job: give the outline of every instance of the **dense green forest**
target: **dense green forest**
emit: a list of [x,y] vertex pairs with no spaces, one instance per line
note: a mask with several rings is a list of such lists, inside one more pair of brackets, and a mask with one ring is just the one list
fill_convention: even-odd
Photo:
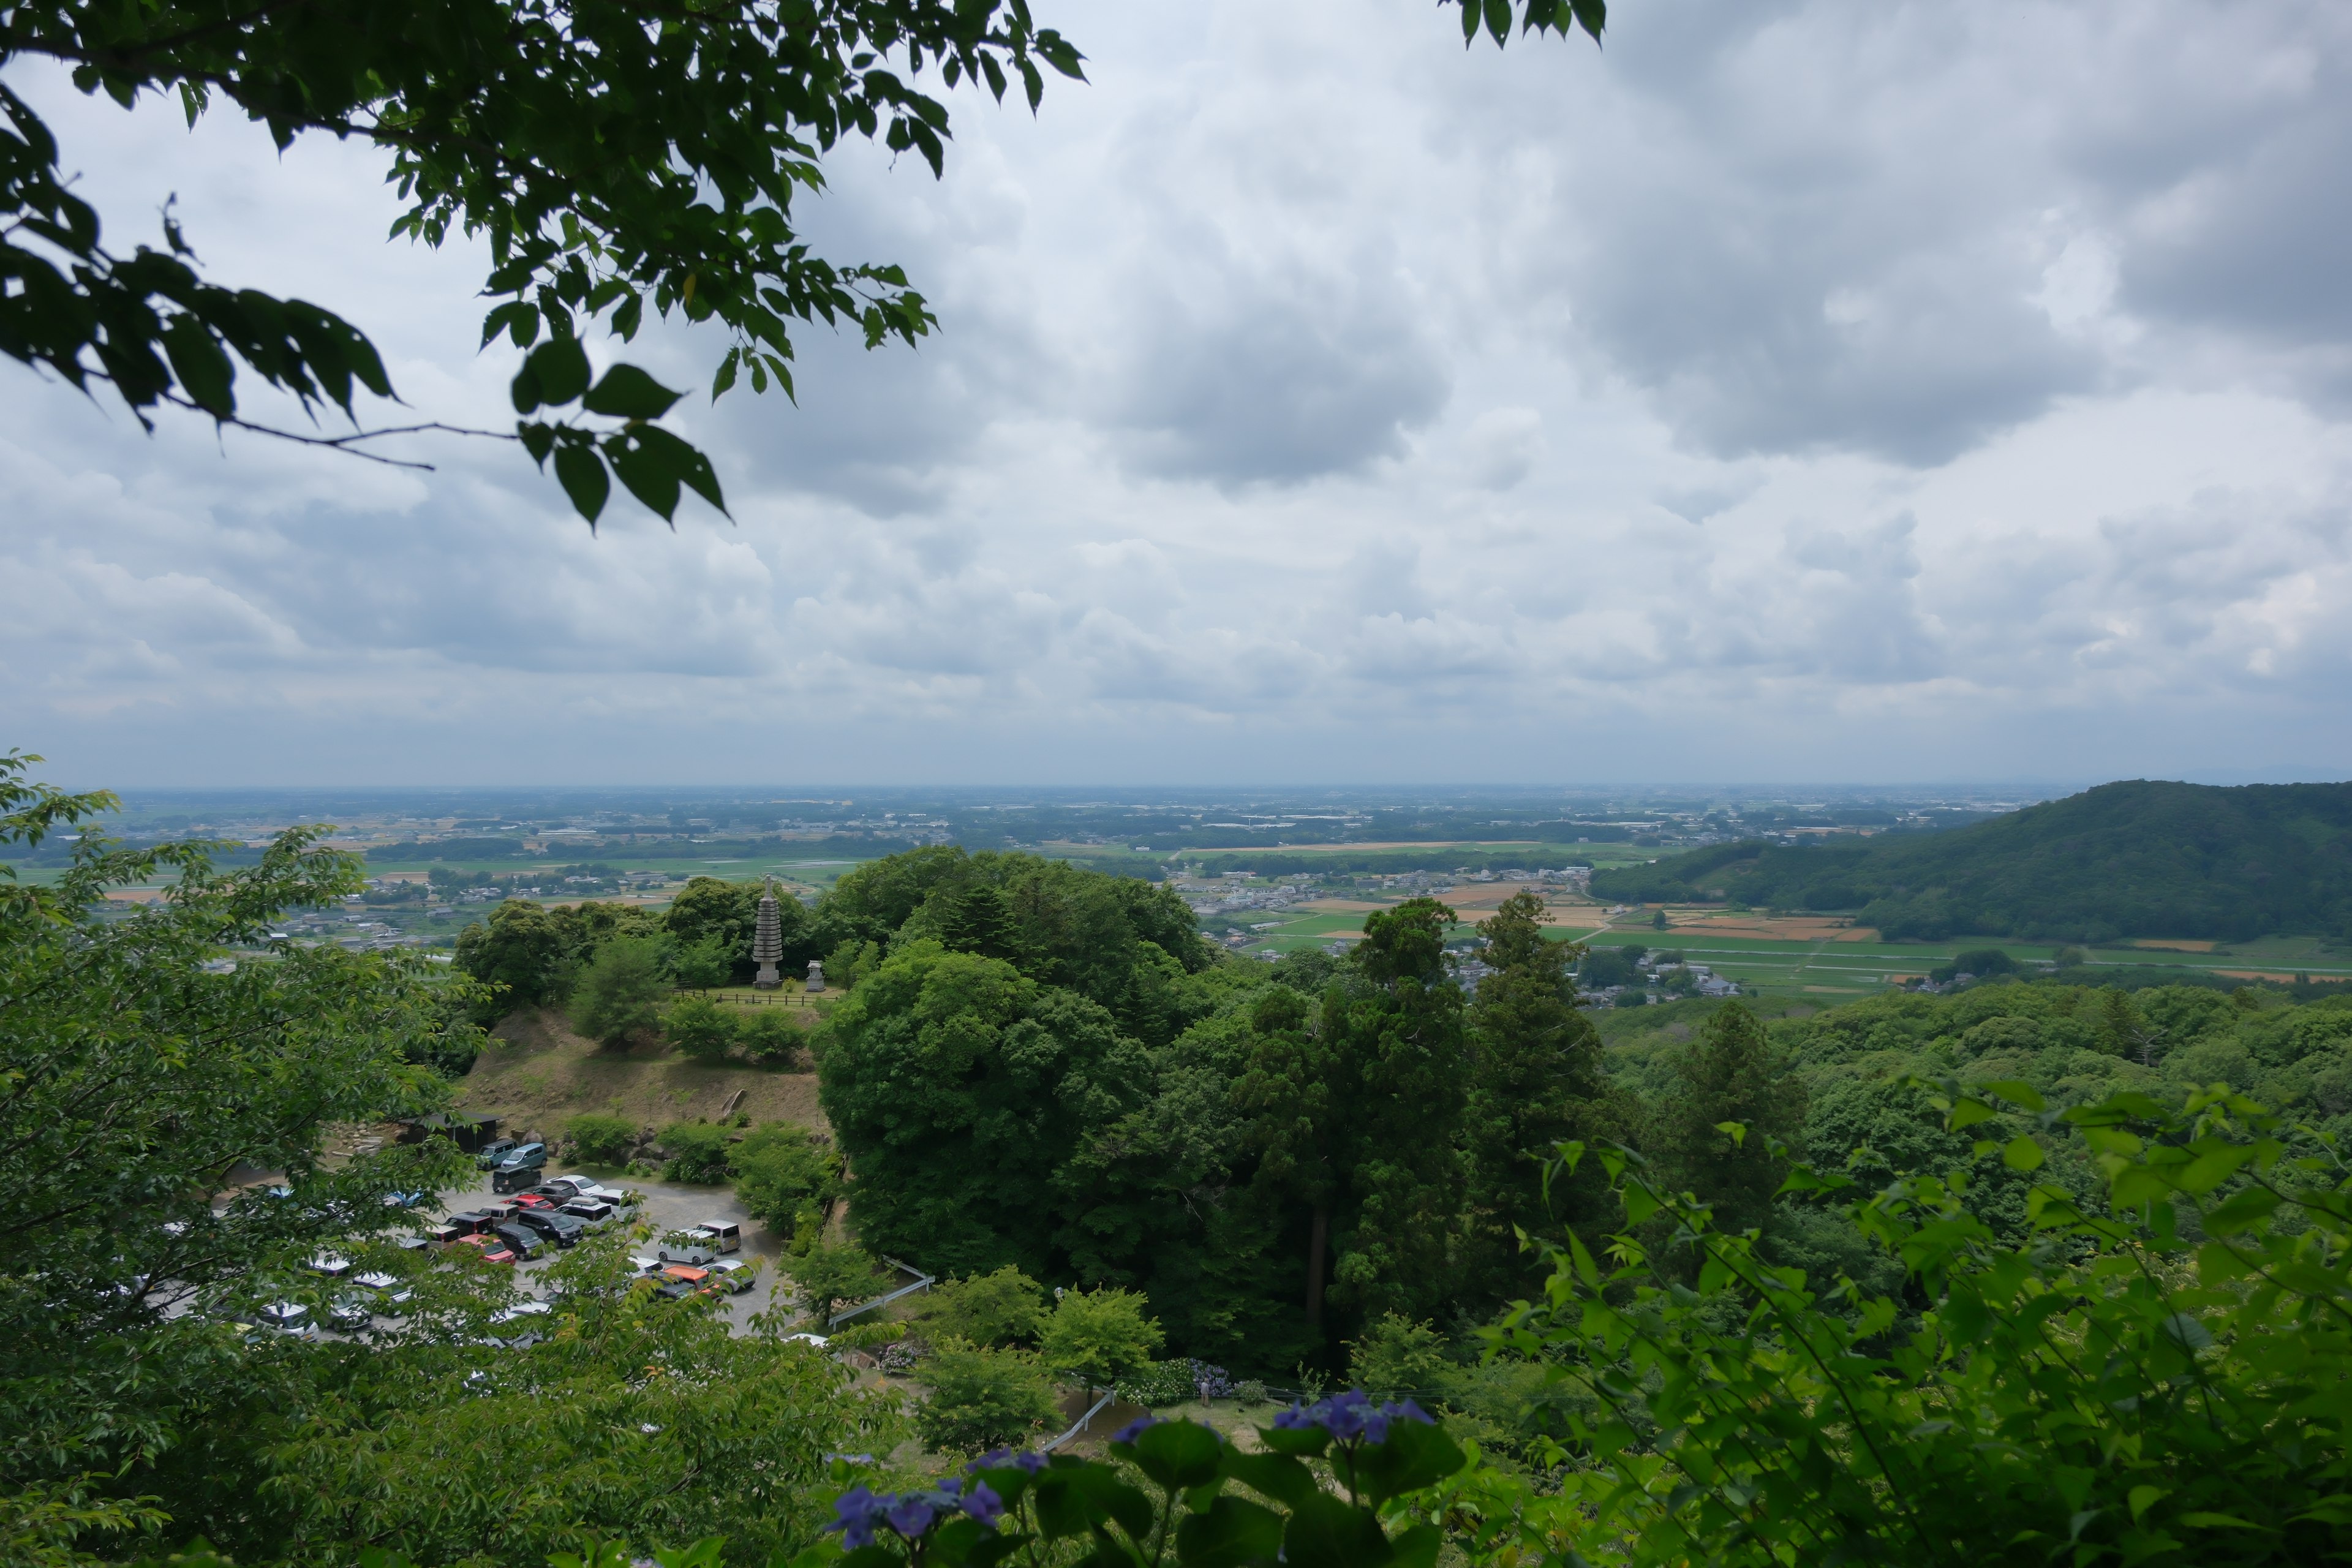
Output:
[[1949,832],[1814,847],[1784,847],[1748,842],[1709,847],[1641,866],[1595,872],[1595,896],[1632,901],[1739,901],[1752,907],[1854,912],[1890,940],[1940,940],[1967,933],[2089,942],[2139,936],[2245,940],[2269,933],[2319,934],[2352,942],[2352,784],[2210,786],[2137,781],[2111,784]]
[[[404,956],[291,945],[224,971],[215,955],[263,942],[277,910],[341,898],[359,868],[301,829],[226,873],[193,847],[121,851],[92,835],[54,887],[0,882],[0,1559],[64,1568],[142,1561],[201,1538],[243,1563],[529,1563],[565,1551],[613,1568],[650,1546],[709,1538],[696,1563],[988,1564],[1032,1540],[1040,1563],[1416,1563],[1784,1562],[1813,1550],[1873,1562],[2075,1553],[2167,1563],[2312,1562],[2341,1544],[2352,1208],[2333,1141],[2352,1131],[2352,998],[2297,1005],[2275,988],[2105,988],[2014,979],[1768,1019],[1735,1002],[1588,1015],[1535,899],[1517,898],[1477,928],[1491,971],[1466,993],[1448,968],[1449,912],[1423,900],[1376,915],[1354,952],[1260,963],[1211,952],[1164,889],[1026,856],[924,849],[859,868],[794,923],[802,952],[826,942],[852,985],[812,1041],[842,1163],[796,1128],[677,1146],[779,1224],[803,1226],[809,1190],[845,1185],[858,1240],[952,1277],[921,1316],[843,1341],[891,1348],[922,1397],[856,1377],[819,1347],[651,1296],[614,1234],[530,1276],[401,1247],[417,1195],[455,1184],[462,1161],[437,1141],[327,1157],[333,1129],[442,1106],[487,1017],[513,1005],[604,1005],[613,976],[730,959],[752,887],[702,880],[670,912],[507,906],[455,973]],[[1109,1383],[1151,1407],[1191,1401],[1211,1370],[1228,1389],[1305,1388],[1295,1406],[1255,1405],[1256,1453],[1188,1421],[1139,1421],[1092,1458],[981,1452],[1051,1429],[1055,1380]],[[310,1265],[328,1248],[407,1290],[399,1332],[320,1341],[256,1331],[274,1302],[329,1300]],[[25,784],[0,766],[1,842],[49,838],[107,804]],[[875,1289],[871,1259],[807,1235],[792,1267],[809,1300],[845,1303]],[[97,912],[107,887],[176,870],[180,895],[124,918]]]

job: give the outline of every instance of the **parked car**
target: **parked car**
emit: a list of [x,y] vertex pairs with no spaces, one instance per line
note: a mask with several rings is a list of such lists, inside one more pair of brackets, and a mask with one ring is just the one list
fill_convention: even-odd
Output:
[[819,1349],[824,1349],[829,1343],[828,1339],[824,1336],[812,1332],[801,1331],[783,1336],[784,1342],[793,1342],[804,1343]]
[[457,1246],[476,1249],[484,1261],[498,1264],[513,1264],[519,1261],[518,1255],[508,1247],[503,1238],[489,1230],[468,1233],[458,1239]]
[[457,1227],[461,1233],[470,1233],[481,1230],[490,1224],[493,1216],[482,1210],[456,1212],[448,1216],[446,1225]]
[[398,1238],[394,1245],[404,1251],[412,1253],[423,1252],[436,1244],[431,1236],[410,1236]]
[[318,1331],[306,1305],[295,1302],[279,1302],[262,1306],[256,1315],[257,1326],[273,1331],[302,1338],[317,1338]]
[[562,1205],[557,1212],[575,1217],[592,1228],[608,1223],[615,1211],[611,1205],[591,1198],[575,1198]]
[[492,1231],[519,1259],[530,1260],[545,1250],[546,1244],[535,1232],[519,1222],[501,1222],[492,1226]]
[[350,1260],[337,1254],[322,1252],[313,1256],[309,1264],[310,1271],[331,1279],[339,1279],[349,1273],[353,1267]]
[[741,1246],[740,1226],[734,1222],[713,1220],[704,1222],[695,1226],[689,1234],[708,1237],[708,1244],[714,1253],[728,1255],[739,1252]]
[[576,1187],[576,1195],[606,1203],[619,1208],[630,1206],[638,1201],[636,1195],[623,1189],[614,1188],[593,1182],[587,1182]]
[[666,1243],[657,1250],[658,1262],[665,1265],[677,1264],[703,1268],[715,1260],[717,1254],[709,1246]]
[[479,1212],[485,1215],[487,1223],[493,1224],[510,1220],[521,1211],[521,1206],[509,1199],[501,1199],[484,1205]]
[[569,1247],[576,1244],[586,1229],[584,1223],[572,1216],[550,1210],[528,1210],[518,1216],[518,1222],[552,1241],[560,1247]]
[[375,1309],[373,1298],[364,1293],[353,1292],[338,1297],[328,1309],[327,1316],[330,1326],[346,1332],[364,1331],[372,1326]]
[[395,1276],[381,1272],[369,1272],[354,1276],[353,1283],[372,1292],[374,1310],[380,1315],[396,1317],[404,1315],[406,1307],[413,1298],[413,1291]]
[[496,1168],[508,1153],[519,1146],[519,1141],[512,1139],[498,1139],[487,1143],[477,1152],[477,1167],[487,1170]]
[[594,1184],[588,1178],[572,1175],[560,1175],[544,1179],[535,1190],[554,1199],[560,1203],[579,1195],[582,1187]]
[[491,1172],[491,1188],[494,1193],[502,1194],[516,1194],[528,1190],[537,1184],[539,1168],[531,1166],[511,1167],[502,1166]]
[[535,1142],[515,1145],[503,1155],[495,1168],[500,1171],[543,1170],[548,1156],[545,1143]]
[[552,1209],[562,1200],[540,1191],[534,1190],[517,1194],[512,1201],[519,1209]]
[[445,1247],[458,1241],[467,1235],[475,1234],[471,1226],[452,1222],[436,1227],[427,1233],[427,1239],[432,1243]]
[[740,1294],[752,1289],[758,1272],[758,1263],[740,1258],[721,1258],[709,1266],[714,1281],[722,1284],[730,1294]]

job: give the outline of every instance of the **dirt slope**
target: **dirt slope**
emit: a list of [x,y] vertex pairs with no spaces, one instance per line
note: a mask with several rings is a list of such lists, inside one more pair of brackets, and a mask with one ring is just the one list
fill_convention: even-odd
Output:
[[663,1048],[639,1047],[627,1052],[605,1051],[572,1032],[560,1014],[540,1011],[517,1013],[499,1025],[457,1093],[462,1110],[499,1115],[502,1132],[534,1131],[552,1138],[570,1115],[591,1110],[613,1113],[657,1128],[681,1120],[716,1119],[739,1089],[744,1092],[738,1111],[748,1111],[754,1121],[781,1121],[824,1128],[814,1074],[740,1067],[710,1067],[687,1060]]

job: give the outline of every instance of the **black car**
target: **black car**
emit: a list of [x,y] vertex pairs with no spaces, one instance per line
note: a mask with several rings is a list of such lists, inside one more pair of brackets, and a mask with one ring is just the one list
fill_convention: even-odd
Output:
[[560,1247],[574,1247],[586,1229],[586,1224],[573,1216],[548,1210],[524,1209],[516,1215],[516,1220],[551,1240]]
[[471,1234],[487,1228],[494,1216],[480,1211],[461,1211],[449,1215],[446,1223],[447,1226],[457,1228],[461,1234]]
[[501,1222],[490,1227],[492,1233],[498,1236],[519,1258],[526,1259],[534,1258],[545,1250],[546,1243],[540,1235],[526,1226],[513,1222]]

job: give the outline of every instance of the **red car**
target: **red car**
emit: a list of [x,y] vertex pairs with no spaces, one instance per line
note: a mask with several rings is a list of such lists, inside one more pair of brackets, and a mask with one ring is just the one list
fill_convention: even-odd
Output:
[[525,1208],[547,1210],[554,1208],[556,1205],[552,1199],[537,1192],[530,1192],[516,1195],[512,1201],[516,1205]]
[[516,1256],[495,1233],[478,1232],[457,1238],[456,1246],[478,1247],[483,1261],[495,1264],[512,1265],[518,1261]]

